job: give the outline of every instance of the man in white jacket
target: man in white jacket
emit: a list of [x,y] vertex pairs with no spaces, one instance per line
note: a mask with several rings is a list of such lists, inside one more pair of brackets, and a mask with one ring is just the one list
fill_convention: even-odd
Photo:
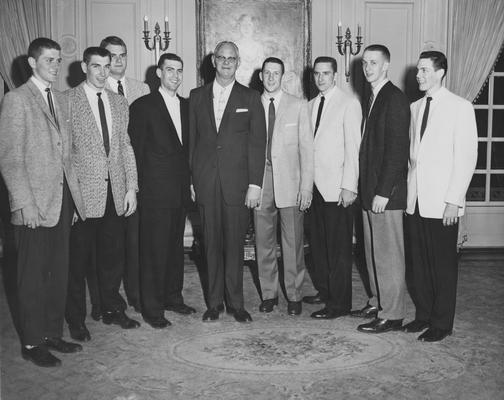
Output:
[[455,310],[458,271],[457,250],[458,222],[465,210],[465,197],[477,161],[477,130],[474,110],[470,102],[452,93],[442,86],[442,81],[447,71],[446,55],[437,51],[421,52],[417,67],[417,79],[420,90],[425,91],[425,96],[411,105],[410,146],[410,162],[408,176],[407,225],[411,261],[407,267],[406,277],[416,309],[415,319],[404,327],[405,332],[420,332],[428,328],[417,339],[430,342],[440,341],[452,333]]

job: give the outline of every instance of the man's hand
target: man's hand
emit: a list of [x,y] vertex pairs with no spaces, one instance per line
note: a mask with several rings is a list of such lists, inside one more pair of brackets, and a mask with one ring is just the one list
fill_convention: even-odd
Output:
[[260,202],[261,188],[254,186],[249,186],[246,196],[245,200],[245,204],[249,209],[258,207]]
[[195,193],[194,186],[192,183],[190,186],[190,193],[192,201],[195,202],[196,200],[196,195]]
[[342,189],[339,198],[337,205],[343,205],[344,209],[345,208],[351,205],[356,200],[357,194],[357,193],[351,191],[346,189]]
[[299,206],[299,210],[303,212],[304,211],[305,211],[310,207],[312,199],[312,194],[310,191],[304,190],[300,190],[302,191],[299,191],[297,196],[296,205]]
[[458,220],[458,206],[453,204],[447,203],[443,214],[443,225],[446,226],[450,226],[456,224]]
[[136,193],[135,190],[131,189],[126,193],[124,200],[125,217],[127,217],[131,215],[136,211],[137,205]]
[[30,204],[22,208],[21,211],[22,216],[23,224],[24,225],[30,228],[34,229],[40,226],[40,220],[42,219],[38,209],[35,205]]
[[384,197],[377,195],[374,196],[372,203],[372,212],[379,214],[384,212],[389,201],[389,198]]

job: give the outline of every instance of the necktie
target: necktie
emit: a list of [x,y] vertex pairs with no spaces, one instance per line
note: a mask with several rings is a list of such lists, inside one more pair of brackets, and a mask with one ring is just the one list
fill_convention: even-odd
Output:
[[117,81],[118,85],[117,90],[118,88],[118,94],[122,95],[123,97],[124,95],[124,90],[122,84],[120,80]]
[[268,113],[268,131],[267,133],[268,137],[267,152],[267,160],[271,162],[271,144],[275,121],[275,113],[274,98],[270,98],[270,101]]
[[98,103],[99,113],[102,130],[103,140],[105,151],[107,156],[109,155],[110,147],[109,139],[109,135],[105,112],[104,104],[102,99],[101,96],[102,93],[97,93],[98,99]]
[[217,132],[219,129],[220,125],[226,105],[225,92],[226,88],[222,88],[220,92],[217,106],[216,117],[216,122]]
[[370,114],[374,99],[374,94],[372,91],[371,94],[369,98],[367,112],[367,114],[366,119],[369,115]]
[[420,135],[420,138],[421,140],[425,131],[428,119],[428,116],[430,108],[430,103],[432,99],[430,96],[426,98],[426,104],[422,119]]
[[52,116],[53,116],[54,120],[58,126],[58,122],[56,116],[54,105],[52,98],[51,92],[50,88],[46,88],[45,90],[47,94],[47,99],[50,111]]
[[315,136],[317,132],[320,122],[322,112],[325,100],[325,98],[326,97],[322,96],[321,97],[318,109],[316,121],[314,135]]

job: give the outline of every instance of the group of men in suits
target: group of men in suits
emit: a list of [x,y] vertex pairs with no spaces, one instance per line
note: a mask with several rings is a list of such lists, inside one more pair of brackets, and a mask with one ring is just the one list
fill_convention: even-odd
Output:
[[[108,36],[99,47],[86,48],[81,65],[87,79],[63,95],[52,88],[61,66],[60,46],[50,39],[38,38],[31,43],[27,53],[33,75],[26,84],[4,96],[0,116],[0,169],[8,188],[18,254],[18,287],[23,357],[43,367],[62,364],[49,350],[70,353],[82,350],[81,345],[62,340],[64,316],[73,339],[87,342],[85,280],[95,282],[100,311],[95,317],[129,330],[141,324],[125,315],[127,304],[119,292],[126,257],[130,273],[124,283],[130,305],[141,309],[143,320],[156,329],[168,326],[165,309],[186,315],[196,312],[183,301],[183,237],[186,209],[191,199],[197,202],[202,222],[208,281],[203,287],[207,309],[203,314],[203,322],[216,321],[225,308],[239,322],[253,321],[243,304],[243,248],[250,209],[254,210],[258,267],[262,294],[260,312],[271,312],[278,303],[279,281],[276,229],[280,226],[285,291],[290,315],[300,315],[303,302],[325,306],[310,315],[316,319],[333,319],[346,315],[374,319],[357,329],[372,334],[400,330],[423,333],[418,339],[437,342],[452,333],[457,279],[456,249],[458,218],[464,213],[464,198],[476,163],[476,124],[471,104],[441,87],[447,68],[446,56],[436,51],[423,52],[419,58],[417,80],[426,96],[409,106],[406,96],[386,78],[391,56],[385,45],[368,45],[363,54],[363,70],[372,92],[364,106],[336,86],[337,63],[333,57],[317,57],[313,69],[318,95],[308,103],[284,92],[281,87],[285,66],[277,57],[266,58],[259,73],[264,87],[263,95],[236,82],[235,75],[240,62],[239,51],[234,42],[220,41],[211,58],[217,74],[213,82],[191,91],[189,102],[176,94],[183,78],[183,59],[169,52],[160,56],[156,72],[161,84],[156,92],[139,96],[146,89],[124,77],[127,53],[123,40]],[[363,309],[352,311],[352,248],[354,204],[360,192],[366,257],[373,295]],[[309,210],[315,295],[302,297],[301,287],[304,279],[303,218]],[[416,319],[403,327],[406,282],[416,307]],[[406,216],[411,263],[405,263],[403,212]],[[137,92],[139,97],[128,108],[128,99]]]

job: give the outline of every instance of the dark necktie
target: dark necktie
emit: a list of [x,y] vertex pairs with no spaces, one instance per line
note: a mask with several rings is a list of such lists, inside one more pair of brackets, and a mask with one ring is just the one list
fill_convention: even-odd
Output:
[[423,136],[425,131],[428,119],[429,112],[430,108],[430,103],[432,99],[430,96],[426,98],[426,104],[422,119],[420,135],[420,139],[422,139]]
[[315,127],[314,136],[316,135],[320,122],[321,117],[324,104],[325,100],[325,98],[326,97],[322,96],[321,97],[318,109]]
[[369,115],[370,114],[374,99],[374,94],[372,91],[371,94],[369,98],[367,110],[366,120]]
[[268,115],[268,134],[267,155],[267,160],[271,162],[271,144],[275,121],[275,113],[274,98],[270,98],[269,110]]
[[98,104],[100,119],[102,129],[103,141],[105,150],[107,157],[109,154],[110,146],[109,139],[109,135],[104,105],[101,95],[103,93],[97,93],[98,99]]
[[46,88],[45,90],[47,94],[47,99],[50,111],[52,116],[53,116],[54,120],[58,126],[58,122],[56,116],[54,105],[52,98],[51,92],[50,88]]
[[120,80],[117,81],[118,85],[117,90],[118,88],[118,94],[122,95],[123,97],[124,95],[124,90],[122,84]]

